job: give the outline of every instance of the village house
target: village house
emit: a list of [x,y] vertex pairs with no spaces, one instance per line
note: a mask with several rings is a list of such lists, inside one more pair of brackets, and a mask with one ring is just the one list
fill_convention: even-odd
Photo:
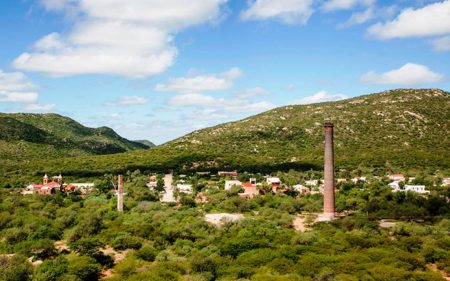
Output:
[[354,177],[356,178],[352,178],[351,181],[356,184],[356,183],[361,182],[366,182],[366,177]]
[[446,186],[450,185],[450,178],[448,177],[444,178],[442,180],[442,186]]
[[402,181],[404,182],[405,180],[405,176],[402,174],[392,174],[388,175],[388,177],[390,180],[399,182]]
[[189,184],[182,184],[180,183],[176,185],[176,187],[179,192],[188,193],[192,193],[193,189],[193,186]]
[[225,180],[224,190],[229,190],[234,186],[242,186],[242,182],[238,180],[227,180],[226,182]]
[[218,176],[223,177],[230,177],[235,179],[236,177],[237,179],[238,173],[237,171],[219,171],[218,174]]
[[310,186],[318,186],[319,182],[319,180],[307,180],[306,182],[305,180],[305,185]]
[[292,188],[298,192],[303,195],[303,194],[307,194],[311,193],[311,192],[310,188],[300,184],[296,184],[298,185],[294,185]]
[[423,185],[404,185],[403,188],[401,188],[398,182],[392,182],[388,184],[392,189],[393,192],[405,192],[409,191],[418,193],[423,194],[431,193],[425,189],[427,188]]
[[277,188],[281,187],[281,180],[277,177],[268,177],[266,180],[266,182],[272,186],[273,188]]
[[157,186],[157,177],[155,175],[152,175],[151,177],[150,175],[149,182],[147,183],[147,187],[150,188],[156,188]]
[[244,192],[242,193],[237,194],[241,197],[249,199],[253,198],[258,195],[259,195],[259,191],[257,187],[256,179],[255,178],[251,178],[249,182],[246,182],[242,183],[242,188],[243,186]]

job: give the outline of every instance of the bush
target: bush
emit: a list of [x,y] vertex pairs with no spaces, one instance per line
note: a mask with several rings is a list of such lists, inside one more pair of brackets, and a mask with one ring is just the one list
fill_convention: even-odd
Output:
[[155,259],[158,252],[154,247],[150,246],[143,246],[142,248],[137,251],[136,252],[136,256],[141,259],[146,261],[153,262]]

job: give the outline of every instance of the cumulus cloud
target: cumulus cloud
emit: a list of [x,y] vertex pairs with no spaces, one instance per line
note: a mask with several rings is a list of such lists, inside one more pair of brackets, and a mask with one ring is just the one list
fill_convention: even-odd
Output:
[[325,91],[320,91],[315,94],[298,99],[291,102],[289,103],[292,104],[308,104],[324,102],[332,101],[336,101],[344,99],[348,98],[346,97],[348,96],[341,94],[330,94]]
[[329,0],[325,2],[324,2],[322,6],[322,9],[327,12],[338,10],[348,10],[353,8],[357,6],[362,6],[367,7],[372,6],[375,2],[375,0]]
[[[219,98],[215,98],[215,97],[198,93],[194,94],[183,94],[175,96],[168,100],[168,105],[174,107],[183,107],[187,106],[197,108],[197,112],[202,112],[202,116],[206,114],[207,112],[215,116],[228,116],[231,114],[243,114],[259,112],[274,108],[276,105],[270,102],[264,101],[255,101],[251,100],[257,95],[265,95],[269,93],[262,88],[255,88],[251,89],[245,90],[229,97]],[[243,93],[252,93],[247,95],[239,95]]]
[[431,43],[435,51],[442,52],[450,51],[450,36],[443,36],[445,37],[438,38],[433,40]]
[[34,104],[28,104],[24,106],[19,109],[20,112],[39,113],[47,113],[55,110],[55,104],[40,104],[36,103]]
[[192,77],[182,77],[171,79],[166,83],[158,84],[155,86],[155,90],[161,92],[172,92],[182,94],[192,94],[199,93],[207,91],[218,91],[227,89],[231,88],[234,84],[234,80],[242,76],[242,71],[238,68],[233,68],[228,71],[224,73],[220,74],[200,75]]
[[26,52],[20,55],[13,63],[16,68],[31,71],[39,72],[54,76],[64,76],[82,74],[108,74],[136,78],[146,77],[162,73],[173,64],[177,54],[177,50],[172,41],[177,32],[192,26],[217,20],[220,16],[222,7],[228,0],[195,0],[189,1],[189,9],[185,8],[186,2],[182,0],[135,0],[131,1],[115,0],[40,0],[45,8],[52,11],[75,14],[71,28],[66,34],[54,33],[48,34],[36,42],[30,52]]
[[21,72],[16,72],[6,73],[0,70],[0,102],[23,103],[36,103],[38,98],[38,93],[36,92],[37,86]]
[[243,11],[240,16],[244,20],[259,20],[276,19],[288,24],[298,24],[305,25],[314,11],[313,8],[313,0],[256,0],[251,2],[247,10]]
[[123,96],[111,102],[108,102],[107,105],[121,105],[125,106],[134,105],[140,105],[147,104],[149,100],[148,98],[140,96]]
[[368,35],[380,39],[402,38],[413,37],[421,37],[445,34],[450,32],[450,0],[434,3],[433,3],[418,9],[409,8],[405,9],[393,20],[382,23],[377,23],[368,29]]
[[239,99],[247,99],[258,96],[266,96],[271,94],[266,90],[262,88],[258,87],[256,87],[254,88],[246,89],[239,92],[235,94],[235,97]]
[[418,64],[411,63],[407,63],[398,69],[391,70],[384,73],[378,74],[373,71],[371,71],[361,76],[361,81],[365,83],[378,84],[393,84],[412,85],[417,84],[436,83],[444,81],[444,77],[442,74],[436,73],[430,70],[427,66]]
[[355,25],[362,24],[370,20],[375,17],[374,9],[373,7],[369,7],[363,11],[353,13],[347,21],[339,26],[339,27],[343,28],[348,27]]

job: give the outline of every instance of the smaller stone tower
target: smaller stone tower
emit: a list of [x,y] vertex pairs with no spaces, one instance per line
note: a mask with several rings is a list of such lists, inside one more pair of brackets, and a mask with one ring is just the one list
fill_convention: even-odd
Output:
[[119,212],[123,212],[123,179],[122,175],[119,175],[118,178],[118,182],[117,199],[117,211]]
[[43,178],[43,183],[44,185],[48,184],[48,177],[46,173]]

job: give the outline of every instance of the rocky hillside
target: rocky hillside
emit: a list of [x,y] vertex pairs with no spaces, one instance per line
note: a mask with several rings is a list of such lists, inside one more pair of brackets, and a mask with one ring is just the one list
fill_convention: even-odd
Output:
[[0,113],[0,154],[3,159],[40,159],[69,157],[85,155],[95,155],[108,154],[128,151],[138,149],[144,149],[149,148],[147,145],[137,142],[130,141],[120,136],[108,127],[90,128],[84,126],[69,118],[55,114],[6,114]]
[[[399,89],[376,94],[372,94],[341,101],[304,105],[284,106],[240,121],[228,123],[197,131],[148,151],[142,150],[110,155],[72,159],[61,159],[57,162],[35,163],[27,163],[26,169],[32,173],[63,170],[66,174],[98,175],[136,169],[146,170],[165,169],[204,169],[208,168],[253,170],[302,169],[321,168],[323,161],[323,124],[326,119],[332,121],[335,126],[335,158],[337,168],[379,167],[450,169],[450,96],[448,92],[436,89],[409,90]],[[11,173],[18,169],[24,169],[23,164],[6,165]]]

